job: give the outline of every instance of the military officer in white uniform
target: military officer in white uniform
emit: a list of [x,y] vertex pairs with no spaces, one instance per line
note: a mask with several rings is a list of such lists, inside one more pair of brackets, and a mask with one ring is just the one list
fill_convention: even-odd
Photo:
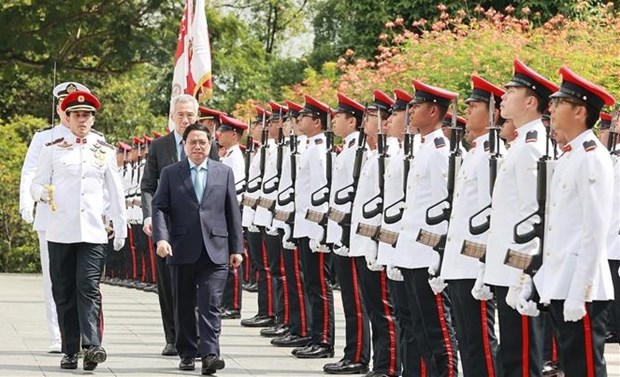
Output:
[[48,202],[52,211],[46,235],[50,256],[50,268],[53,294],[56,304],[62,338],[62,350],[65,354],[61,362],[61,369],[77,369],[77,356],[80,346],[80,331],[90,348],[84,354],[84,370],[94,370],[98,363],[105,361],[107,355],[101,345],[100,332],[98,328],[101,324],[101,298],[99,282],[105,262],[108,237],[102,217],[106,206],[104,194],[105,189],[109,202],[108,213],[114,228],[114,250],[120,250],[124,244],[127,233],[123,189],[115,158],[115,149],[91,133],[95,112],[101,105],[96,97],[85,91],[74,91],[63,100],[61,108],[68,116],[71,133],[43,150],[39,159],[39,164],[31,188],[31,193],[35,201]]
[[[497,374],[495,364],[498,342],[494,332],[495,316],[495,302],[488,287],[486,287],[487,296],[474,298],[471,293],[478,274],[483,266],[479,260],[462,254],[463,244],[467,241],[486,246],[487,232],[475,236],[469,233],[469,220],[477,212],[488,205],[491,200],[489,189],[489,172],[490,142],[494,142],[501,155],[505,154],[505,149],[498,137],[494,140],[488,140],[496,133],[489,133],[489,110],[497,123],[499,119],[499,105],[504,91],[500,88],[474,74],[471,79],[473,89],[467,101],[466,129],[473,140],[469,151],[464,157],[455,182],[454,195],[445,251],[440,277],[448,283],[457,330],[457,335],[464,373],[468,376],[492,376]],[[490,96],[494,96],[494,109],[489,109]]]
[[[524,219],[537,209],[536,194],[537,162],[546,149],[545,130],[541,117],[547,107],[549,95],[556,90],[557,86],[518,60],[514,61],[514,75],[511,81],[505,85],[507,89],[500,106],[502,118],[510,119],[515,124],[517,136],[510,147],[498,171],[492,198],[491,220],[489,232],[483,281],[494,288],[497,305],[501,344],[498,353],[498,364],[507,376],[540,376],[543,366],[543,320],[537,317],[524,317],[516,310],[518,298],[524,287],[531,290],[531,278],[529,281],[522,271],[504,264],[505,257],[508,249],[530,254],[535,253],[538,249],[538,239],[523,245],[516,244],[513,239],[514,225]],[[529,352],[522,352],[525,347]]]
[[64,82],[56,86],[53,90],[53,94],[58,102],[55,109],[60,119],[60,124],[35,133],[31,141],[21,170],[20,187],[20,201],[19,208],[22,218],[28,223],[33,223],[33,228],[37,233],[39,241],[40,257],[44,288],[46,309],[46,317],[50,338],[49,353],[61,353],[61,339],[55,305],[52,293],[52,288],[49,271],[49,259],[45,234],[50,213],[49,206],[45,203],[39,202],[35,208],[35,203],[30,193],[30,188],[37,166],[40,153],[46,144],[70,134],[67,116],[60,108],[61,101],[71,92],[79,90],[90,91],[83,85],[76,82]]
[[540,303],[550,304],[550,311],[558,341],[560,362],[564,370],[576,376],[604,376],[607,370],[604,357],[606,311],[613,296],[613,287],[607,259],[608,231],[617,233],[618,229],[610,229],[613,207],[613,164],[607,149],[603,146],[592,131],[602,106],[613,106],[615,100],[608,92],[574,73],[566,67],[561,67],[562,83],[559,91],[551,95],[551,126],[565,136],[568,142],[563,148],[564,153],[558,162],[550,184],[550,202],[542,267],[535,276],[535,284],[540,296]]

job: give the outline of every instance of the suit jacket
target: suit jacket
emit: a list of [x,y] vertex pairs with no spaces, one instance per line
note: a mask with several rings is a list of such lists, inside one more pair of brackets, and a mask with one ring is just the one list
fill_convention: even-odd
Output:
[[197,200],[192,182],[189,163],[187,159],[162,169],[159,186],[152,200],[153,212],[153,241],[166,240],[172,245],[172,255],[167,258],[168,264],[191,264],[198,260],[204,247],[213,263],[220,264],[228,263],[230,254],[242,252],[242,231],[239,207],[236,196],[234,175],[231,168],[219,162],[209,160],[207,168],[207,182],[201,202]]
[[142,199],[142,206],[143,218],[152,217],[152,207],[151,203],[158,186],[158,182],[162,171],[165,167],[174,163],[178,162],[176,143],[173,131],[167,135],[156,139],[151,144],[144,169],[143,176],[140,184]]

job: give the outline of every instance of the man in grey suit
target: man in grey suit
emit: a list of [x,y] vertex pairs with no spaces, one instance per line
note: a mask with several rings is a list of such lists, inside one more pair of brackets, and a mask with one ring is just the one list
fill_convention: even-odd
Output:
[[[229,266],[238,267],[242,260],[242,228],[233,172],[231,168],[219,162],[209,159],[210,144],[209,133],[206,127],[198,123],[187,126],[182,137],[187,158],[163,169],[158,187],[152,201],[153,211],[153,238],[157,245],[157,255],[166,258],[170,271],[174,304],[175,327],[177,331],[176,346],[181,358],[179,370],[194,370],[194,358],[198,353],[202,359],[202,375],[209,375],[224,367],[224,361],[220,358],[219,339],[221,323],[222,298]],[[201,339],[198,345],[195,321],[195,311],[198,307],[198,324]]]
[[[175,125],[175,130],[167,135],[154,140],[150,148],[141,182],[143,221],[143,230],[150,238],[152,234],[152,210],[151,201],[157,189],[162,170],[167,166],[182,160],[186,157],[182,144],[182,137],[186,127],[198,120],[198,103],[192,95],[184,94],[174,98],[172,104],[173,111],[170,116]],[[156,257],[157,284],[158,294],[166,344],[162,352],[163,356],[177,356],[175,345],[176,334],[174,324],[172,291],[170,280],[169,271],[164,258]]]

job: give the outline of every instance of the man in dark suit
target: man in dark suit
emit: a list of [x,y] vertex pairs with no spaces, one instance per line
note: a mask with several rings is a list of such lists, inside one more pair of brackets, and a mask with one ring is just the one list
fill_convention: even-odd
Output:
[[[157,189],[162,170],[169,165],[185,159],[185,153],[182,144],[182,137],[186,127],[195,122],[198,117],[198,103],[192,95],[183,94],[173,99],[171,118],[175,125],[175,130],[167,135],[154,140],[150,148],[141,182],[143,222],[143,230],[147,235],[152,237],[152,210],[151,201]],[[175,345],[176,334],[174,324],[172,291],[171,287],[169,271],[164,258],[157,257],[156,265],[158,294],[166,344],[162,352],[163,356],[177,356]]]
[[[224,367],[224,361],[220,358],[219,339],[221,324],[222,299],[229,266],[238,267],[242,260],[242,227],[232,168],[208,158],[210,147],[209,131],[202,124],[192,124],[185,129],[183,136],[184,150],[188,158],[163,169],[158,187],[152,201],[153,211],[153,238],[157,245],[157,255],[167,258],[173,291],[175,327],[177,331],[176,346],[181,358],[179,370],[194,370],[194,358],[198,353],[202,358],[202,374],[210,375]],[[198,346],[194,310],[198,307],[198,324],[200,335],[200,343]]]

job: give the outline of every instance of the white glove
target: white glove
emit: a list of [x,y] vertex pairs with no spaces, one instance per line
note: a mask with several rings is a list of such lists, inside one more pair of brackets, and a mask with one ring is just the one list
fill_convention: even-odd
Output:
[[266,230],[266,234],[272,236],[278,236],[278,228],[276,227],[266,227],[265,230]]
[[471,291],[472,296],[477,300],[482,301],[492,300],[494,296],[489,286],[484,283],[485,265],[481,263],[479,266],[479,272],[473,287]]
[[247,227],[247,229],[249,232],[256,233],[260,233],[260,229],[255,225],[251,225]]
[[521,286],[510,286],[505,300],[508,305],[512,308],[516,310],[517,305],[519,298],[521,294]]
[[49,203],[51,198],[49,190],[44,188],[41,192],[40,197],[40,201],[47,203]]
[[376,258],[376,254],[373,259],[373,257],[369,255],[367,255],[365,256],[366,260],[368,269],[372,271],[382,271],[384,267],[383,265],[378,264]]
[[297,248],[296,247],[295,243],[291,242],[290,243],[291,237],[291,227],[287,224],[285,224],[283,230],[284,230],[284,234],[282,240],[282,244],[284,249],[290,250],[294,250]]
[[334,253],[341,256],[346,257],[349,255],[349,249],[347,246],[343,245],[339,242],[335,244],[334,243],[333,249]]
[[125,238],[115,237],[113,241],[113,249],[116,251],[118,251],[122,249],[125,243]]
[[538,309],[536,303],[530,300],[533,290],[533,283],[531,277],[524,273],[521,277],[521,289],[520,294],[518,298],[516,310],[522,315],[533,316],[537,316],[540,314]]
[[20,212],[22,218],[26,223],[30,224],[34,222],[33,211],[28,209],[24,209]]
[[565,322],[575,322],[580,320],[586,315],[586,311],[585,302],[582,300],[571,299],[569,298],[565,300],[563,314]]
[[310,247],[311,251],[315,252],[328,253],[331,251],[328,246],[315,239],[310,239]]
[[397,281],[404,281],[404,278],[400,269],[396,267],[393,265],[389,265],[386,270],[387,271],[387,275],[390,280]]
[[428,280],[430,286],[432,290],[435,295],[441,294],[446,287],[447,287],[447,283],[440,277],[433,277]]

